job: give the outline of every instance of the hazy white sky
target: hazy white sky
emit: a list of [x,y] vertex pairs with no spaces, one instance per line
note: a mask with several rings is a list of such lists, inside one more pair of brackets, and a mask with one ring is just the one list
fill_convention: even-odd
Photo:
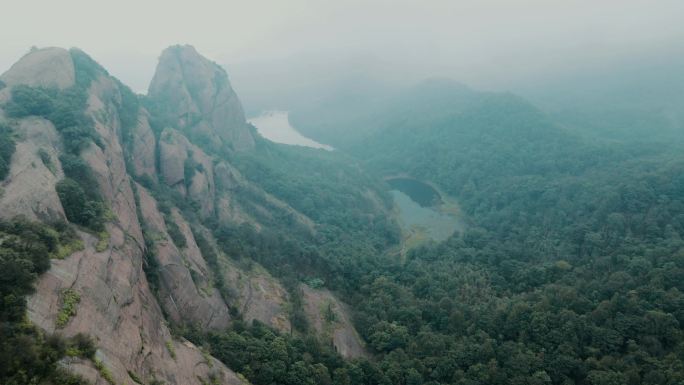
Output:
[[290,70],[295,78],[310,71],[312,76],[361,63],[388,76],[413,79],[435,76],[447,76],[484,86],[514,77],[563,68],[641,51],[682,48],[684,40],[684,0],[340,0],[336,1],[278,0],[225,1],[124,0],[110,1],[88,0],[0,0],[3,16],[0,22],[0,72],[6,69],[33,45],[46,46],[80,47],[138,92],[145,90],[153,72],[159,52],[169,44],[191,43],[203,54],[224,65],[240,86],[250,88],[259,79],[287,76]]

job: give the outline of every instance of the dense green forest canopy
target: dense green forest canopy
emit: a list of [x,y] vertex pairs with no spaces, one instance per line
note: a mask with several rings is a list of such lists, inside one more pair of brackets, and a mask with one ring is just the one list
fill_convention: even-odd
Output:
[[[684,294],[684,175],[684,156],[676,146],[598,141],[563,127],[525,101],[513,95],[477,94],[459,87],[448,91],[441,84],[426,103],[394,104],[385,116],[376,114],[364,121],[364,131],[357,127],[344,134],[348,138],[331,144],[343,147],[379,176],[406,173],[433,182],[458,199],[473,226],[445,242],[410,251],[406,262],[383,263],[362,274],[360,287],[349,288],[357,326],[375,355],[359,383],[380,384],[676,384],[684,380]],[[331,376],[333,383],[347,383],[348,379],[339,369]]]
[[[285,257],[284,261],[297,271],[323,275],[330,287],[341,290],[358,286],[358,280],[371,265],[380,263],[385,249],[398,242],[400,236],[398,226],[386,213],[391,207],[390,197],[382,188],[379,181],[360,168],[357,160],[343,154],[278,145],[260,139],[255,153],[235,157],[235,163],[244,175],[316,222],[316,236],[305,245],[299,247],[301,251]],[[267,250],[275,250],[266,246],[261,255],[278,255]],[[274,261],[263,261],[267,266],[271,266]],[[291,229],[283,229],[285,233],[294,233]]]

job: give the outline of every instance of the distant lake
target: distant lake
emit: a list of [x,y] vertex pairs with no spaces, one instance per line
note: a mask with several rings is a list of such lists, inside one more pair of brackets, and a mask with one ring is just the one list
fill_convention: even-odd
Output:
[[249,119],[249,122],[256,127],[259,134],[265,138],[274,142],[291,145],[296,145],[329,150],[334,150],[331,146],[319,143],[302,135],[295,128],[290,125],[288,117],[289,113],[286,111],[267,111],[256,117]]

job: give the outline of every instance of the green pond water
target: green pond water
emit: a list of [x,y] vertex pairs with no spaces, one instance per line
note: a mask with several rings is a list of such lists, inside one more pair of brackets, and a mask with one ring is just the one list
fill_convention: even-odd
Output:
[[398,177],[385,180],[394,189],[402,192],[408,196],[415,202],[424,207],[429,207],[436,206],[442,203],[441,195],[431,186],[418,180],[411,178]]
[[[415,181],[428,187],[430,189],[413,184],[391,185],[392,187],[397,186],[395,190],[390,191],[399,212],[399,221],[403,231],[414,242],[426,238],[436,241],[443,241],[450,237],[453,233],[463,231],[464,223],[458,215],[448,212],[441,211],[443,201],[439,193],[430,186],[419,181]],[[404,187],[411,186],[411,190],[400,190],[399,187]],[[417,196],[420,202],[413,198]],[[430,191],[434,191],[435,197]]]

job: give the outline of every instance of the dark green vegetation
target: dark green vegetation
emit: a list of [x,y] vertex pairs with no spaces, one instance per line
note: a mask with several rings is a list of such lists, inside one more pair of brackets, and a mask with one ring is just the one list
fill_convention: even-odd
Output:
[[196,342],[210,345],[210,353],[231,368],[247,377],[255,385],[279,384],[298,385],[331,384],[331,370],[344,367],[345,363],[330,347],[322,347],[314,337],[297,337],[289,335],[280,335],[258,322],[249,327],[238,321],[232,325],[231,329],[221,333],[210,333],[201,337],[194,336]]
[[99,143],[99,138],[94,129],[92,120],[84,114],[87,95],[84,89],[76,87],[61,91],[54,88],[43,88],[20,85],[12,88],[12,98],[5,107],[8,116],[15,118],[20,118],[28,116],[39,116],[49,120],[53,123],[61,135],[66,150],[71,153],[78,154],[92,141]]
[[56,188],[66,215],[69,220],[97,231],[103,231],[104,225],[106,207],[99,193],[99,188],[90,168],[81,157],[68,154],[64,154],[60,159],[65,176],[65,178],[57,183]]
[[[279,335],[259,324],[248,328],[238,323],[228,332],[208,334],[186,331],[187,338],[207,346],[211,353],[258,385],[265,384],[677,384],[684,380],[684,293],[684,176],[684,157],[672,146],[627,145],[589,140],[557,125],[547,116],[515,95],[481,94],[451,83],[430,82],[389,102],[371,116],[356,116],[356,131],[339,134],[345,140],[331,143],[352,155],[278,146],[260,140],[254,154],[224,154],[248,179],[319,223],[314,234],[298,226],[291,215],[258,217],[269,226],[260,232],[249,226],[211,226],[222,249],[230,256],[260,262],[289,287],[294,302],[293,323],[299,333],[308,330],[305,320],[298,316],[296,283],[320,277],[352,305],[356,326],[368,344],[372,360],[345,361],[312,338]],[[362,198],[364,185],[378,192],[375,180],[394,174],[412,175],[431,182],[458,199],[472,226],[447,241],[412,250],[402,262],[383,254],[400,239],[393,222]],[[235,199],[268,204],[252,191],[237,190]],[[378,193],[377,205],[386,208],[389,202],[384,194]],[[361,171],[364,167],[377,174],[373,179]]]
[[[235,321],[229,330],[220,333],[198,334],[187,335],[194,343],[208,345],[210,353],[234,370],[244,375],[254,385],[282,384],[287,385],[312,385],[321,384],[325,385],[380,384],[387,383],[388,379],[378,365],[365,359],[345,362],[330,346],[323,345],[312,335],[281,335],[258,322],[248,326],[239,321]],[[409,377],[419,379],[419,374],[411,371]],[[411,384],[418,382],[401,382]]]
[[15,144],[14,140],[12,136],[12,130],[8,125],[4,123],[0,123],[0,181],[4,179],[9,172],[10,166],[10,162],[11,158],[14,153],[15,149]]
[[515,96],[454,92],[428,84],[416,91],[422,102],[397,102],[383,121],[376,116],[366,121],[370,134],[346,147],[380,174],[407,173],[433,182],[458,199],[473,225],[463,235],[410,252],[405,265],[392,264],[367,273],[353,301],[358,328],[378,356],[384,383],[410,383],[474,384],[677,384],[684,380],[684,284],[684,155],[674,146],[621,145],[585,139],[560,128],[534,108]]
[[[383,192],[378,182],[362,170],[354,159],[339,153],[277,145],[260,139],[254,153],[242,155],[232,161],[248,179],[310,218],[317,223],[315,234],[292,226],[292,218],[283,218],[273,226],[277,234],[261,234],[262,240],[252,242],[257,248],[250,252],[243,248],[227,255],[247,255],[267,266],[296,272],[297,279],[305,278],[307,274],[322,277],[331,288],[344,291],[353,290],[358,287],[360,278],[376,264],[382,263],[384,249],[398,242],[400,236],[398,227],[385,213],[391,206],[389,195]],[[217,239],[227,239],[221,234],[217,234]]]
[[0,383],[9,385],[32,384],[74,385],[85,384],[84,380],[69,374],[56,363],[65,356],[88,358],[92,358],[96,352],[92,341],[88,336],[77,335],[67,341],[56,335],[46,335],[26,321],[26,296],[34,291],[33,285],[38,276],[48,270],[50,263],[50,257],[58,255],[60,246],[69,245],[77,239],[76,233],[64,223],[57,223],[51,226],[29,222],[20,217],[8,222],[0,221]]

